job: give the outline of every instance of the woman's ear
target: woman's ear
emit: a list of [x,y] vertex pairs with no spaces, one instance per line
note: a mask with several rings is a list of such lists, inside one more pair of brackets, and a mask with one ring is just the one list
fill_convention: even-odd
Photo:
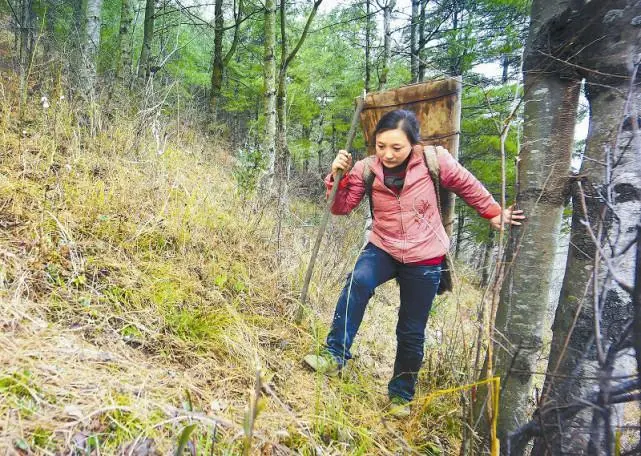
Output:
[[412,152],[422,154],[424,149],[422,144],[419,143],[412,146]]

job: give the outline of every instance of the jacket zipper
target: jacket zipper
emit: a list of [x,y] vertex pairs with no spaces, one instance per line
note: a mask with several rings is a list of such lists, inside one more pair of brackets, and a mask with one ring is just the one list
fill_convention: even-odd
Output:
[[[396,198],[399,206],[399,211],[401,223],[401,229],[403,242],[401,250],[401,262],[404,263],[405,255],[407,248],[407,243],[406,232],[403,220],[402,206],[400,200],[400,194],[404,190],[405,186],[400,190],[402,191],[397,194],[385,185],[383,183],[383,187],[393,194]],[[372,195],[373,193],[373,184],[372,186]],[[373,213],[372,216],[373,218]]]

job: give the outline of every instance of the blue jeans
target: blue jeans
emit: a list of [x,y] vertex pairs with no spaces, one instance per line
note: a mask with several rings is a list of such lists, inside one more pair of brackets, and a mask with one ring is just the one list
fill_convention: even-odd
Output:
[[400,286],[400,306],[396,331],[397,341],[397,349],[393,376],[388,385],[389,397],[398,396],[408,400],[412,400],[419,370],[423,359],[426,322],[440,281],[441,266],[409,266],[397,261],[383,250],[369,243],[360,254],[353,272],[349,276],[337,304],[330,332],[327,337],[326,347],[342,367],[351,357],[350,348],[360,325],[368,302],[377,286],[396,277]]

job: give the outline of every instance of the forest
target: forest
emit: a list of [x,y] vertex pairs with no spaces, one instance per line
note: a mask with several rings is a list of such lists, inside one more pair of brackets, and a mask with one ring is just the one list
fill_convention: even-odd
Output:
[[[189,0],[0,0],[0,449],[7,455],[398,455],[641,455],[641,90],[641,3],[633,0]],[[335,379],[310,370],[301,362],[306,353],[320,350],[330,329],[336,300],[361,251],[369,208],[365,202],[346,217],[329,217],[325,179],[339,150],[347,147],[357,161],[369,154],[366,136],[359,125],[352,142],[355,109],[366,95],[449,78],[461,84],[457,160],[481,182],[503,208],[513,205],[527,215],[523,225],[494,230],[458,197],[453,207],[449,229],[455,289],[436,298],[429,313],[422,364],[408,418],[395,419],[387,413],[387,384],[394,364],[399,287],[393,280],[376,289],[353,347],[354,357]]]

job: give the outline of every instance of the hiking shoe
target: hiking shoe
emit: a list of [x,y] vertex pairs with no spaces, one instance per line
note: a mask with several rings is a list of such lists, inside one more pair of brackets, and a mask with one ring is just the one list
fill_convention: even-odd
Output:
[[393,396],[390,400],[389,409],[387,413],[391,417],[399,419],[408,417],[411,411],[410,408],[410,401],[407,400],[399,396]]
[[340,367],[337,361],[332,354],[325,350],[318,353],[311,353],[305,356],[303,360],[310,368],[319,373],[332,377],[337,376],[340,370]]

